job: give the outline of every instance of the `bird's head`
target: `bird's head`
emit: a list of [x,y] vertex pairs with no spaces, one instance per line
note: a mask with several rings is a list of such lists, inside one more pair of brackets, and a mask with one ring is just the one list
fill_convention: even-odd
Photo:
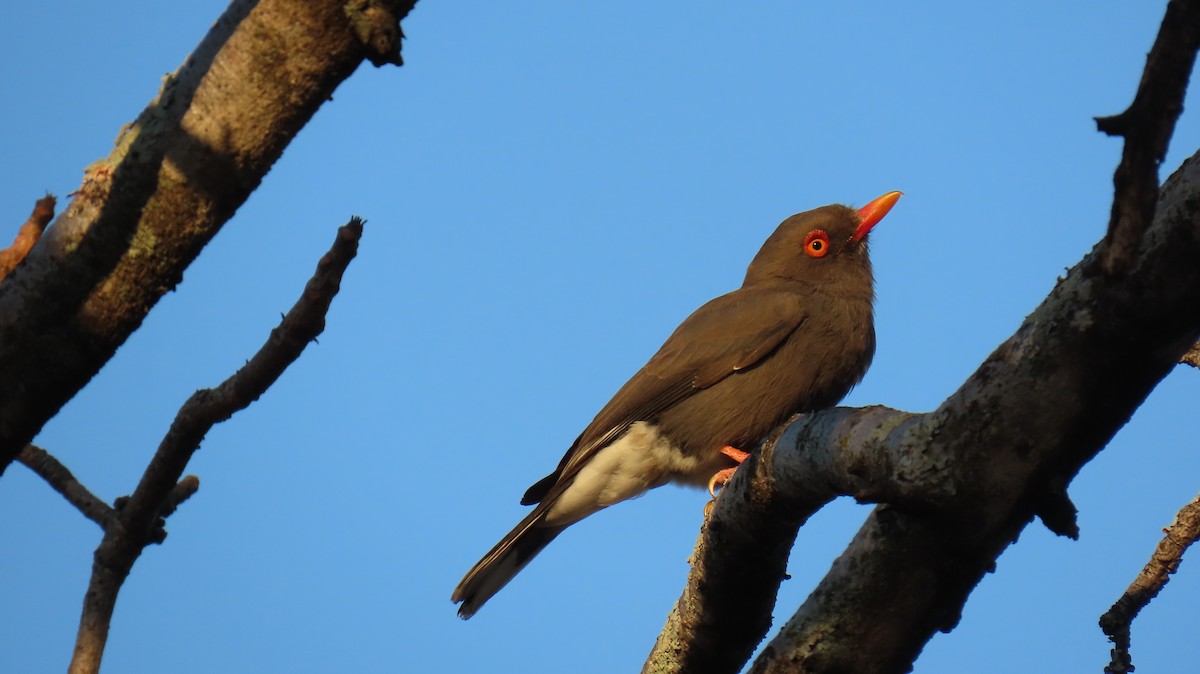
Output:
[[871,271],[867,247],[867,238],[870,231],[888,212],[901,196],[902,192],[894,191],[880,196],[858,210],[842,205],[830,205],[794,215],[784,220],[764,244],[749,266],[743,286],[796,281],[821,285],[856,277],[870,285]]

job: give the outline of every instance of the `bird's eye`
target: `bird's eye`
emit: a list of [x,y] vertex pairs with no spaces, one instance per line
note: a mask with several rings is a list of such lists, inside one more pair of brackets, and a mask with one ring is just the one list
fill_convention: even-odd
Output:
[[827,254],[829,245],[829,237],[825,231],[817,229],[812,231],[807,234],[804,242],[804,252],[811,257],[818,258],[825,256]]

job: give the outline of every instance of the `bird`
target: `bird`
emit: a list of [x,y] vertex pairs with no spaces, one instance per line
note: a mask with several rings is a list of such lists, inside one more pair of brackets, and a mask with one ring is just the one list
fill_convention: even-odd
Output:
[[470,618],[567,527],[600,510],[670,482],[715,489],[726,481],[753,446],[791,416],[834,406],[864,377],[876,350],[873,319],[874,281],[868,250],[868,234],[903,195],[893,190],[857,209],[836,203],[790,216],[777,227],[751,261],[741,287],[705,303],[682,322],[650,360],[606,404],[572,444],[553,472],[530,486],[520,503],[536,507],[468,571],[451,595],[461,618]]

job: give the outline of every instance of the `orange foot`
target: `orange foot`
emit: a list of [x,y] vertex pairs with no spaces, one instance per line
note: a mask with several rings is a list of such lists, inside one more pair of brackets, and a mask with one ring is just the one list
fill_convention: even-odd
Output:
[[[717,471],[709,481],[708,486],[711,496],[715,499],[717,488],[722,488],[729,480],[736,471],[737,466]],[[731,458],[740,465],[750,454],[730,446],[725,446],[719,452]]]

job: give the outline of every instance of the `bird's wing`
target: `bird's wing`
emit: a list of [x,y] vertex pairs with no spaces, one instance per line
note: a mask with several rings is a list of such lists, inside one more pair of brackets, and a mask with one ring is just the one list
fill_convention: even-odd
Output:
[[525,504],[540,502],[556,485],[563,484],[600,450],[616,439],[637,421],[651,421],[664,411],[696,392],[713,385],[737,371],[751,368],[776,349],[805,319],[806,313],[799,295],[776,289],[738,289],[708,302],[684,320],[647,364],[632,377],[597,415],[564,456],[555,472],[530,487],[521,502]]

